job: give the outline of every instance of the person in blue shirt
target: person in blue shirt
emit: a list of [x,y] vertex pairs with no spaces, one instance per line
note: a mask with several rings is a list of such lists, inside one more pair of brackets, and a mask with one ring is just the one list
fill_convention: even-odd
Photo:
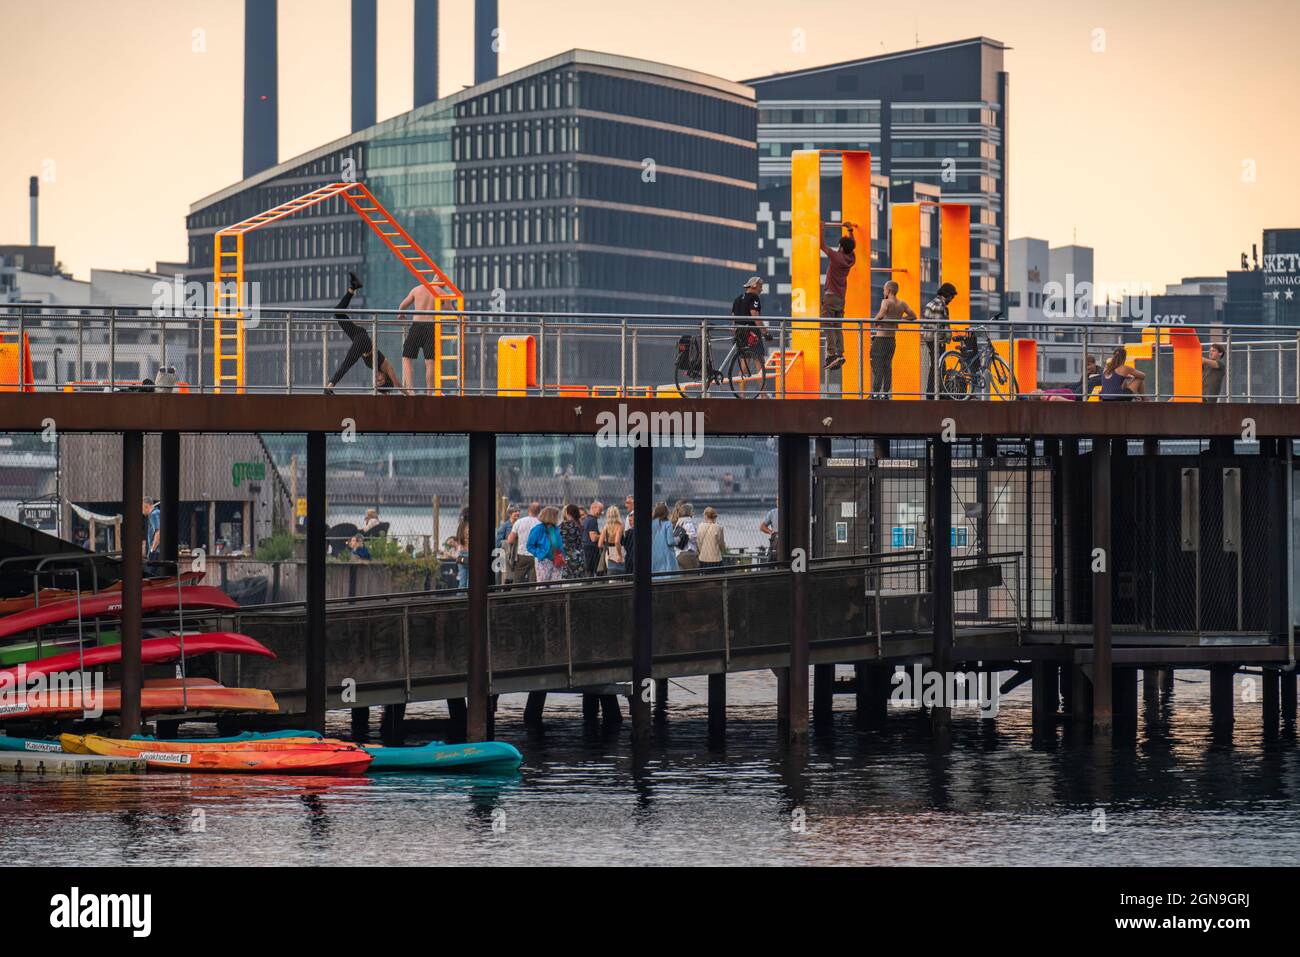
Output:
[[148,499],[144,499],[142,512],[147,517],[145,543],[145,555],[147,561],[156,561],[160,559],[161,536],[160,526],[161,514],[159,505]]
[[372,556],[364,540],[360,535],[356,535],[348,542],[353,558],[358,560],[367,561],[371,560]]
[[669,519],[668,505],[661,502],[654,507],[651,531],[652,573],[679,571],[676,559],[673,526]]

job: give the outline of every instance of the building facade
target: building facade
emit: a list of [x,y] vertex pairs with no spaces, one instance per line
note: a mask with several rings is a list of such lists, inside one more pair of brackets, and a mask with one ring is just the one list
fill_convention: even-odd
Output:
[[[465,293],[467,309],[514,312],[639,313],[723,313],[754,266],[756,189],[755,110],[752,89],[744,85],[648,61],[575,49],[419,107],[257,174],[192,205],[188,222],[192,278],[209,278],[215,231],[322,185],[352,176],[364,183]],[[367,283],[353,307],[394,309],[415,282],[379,239],[336,199],[261,228],[246,239],[246,279],[258,284],[261,305],[331,306],[341,296],[350,269]],[[249,333],[249,382],[282,376],[283,335],[269,334],[262,348]],[[609,374],[611,349],[566,350],[565,374],[575,377]],[[295,345],[294,374],[302,382],[321,378],[323,358],[317,334]],[[328,361],[335,362],[348,343],[335,332]],[[382,339],[384,352],[398,353],[397,334]]]
[[[979,323],[1004,309],[1004,280],[1007,261],[1007,198],[1008,76],[1003,67],[1003,43],[982,37],[748,80],[758,97],[760,218],[772,222],[776,237],[765,237],[760,223],[759,271],[778,295],[779,311],[789,312],[790,154],[800,148],[871,150],[873,170],[888,179],[891,188],[916,181],[941,188],[944,201],[971,204],[972,319]],[[838,162],[823,160],[823,211],[827,219],[838,218]],[[875,290],[884,283],[883,273],[873,280]],[[887,236],[888,222],[879,227]]]

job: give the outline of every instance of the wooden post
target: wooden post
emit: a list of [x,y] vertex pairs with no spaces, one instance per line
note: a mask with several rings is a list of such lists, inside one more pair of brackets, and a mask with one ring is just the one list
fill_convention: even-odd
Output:
[[779,498],[778,529],[784,560],[791,563],[791,624],[789,673],[786,682],[786,727],[790,740],[797,741],[807,737],[809,721],[809,658],[813,627],[808,560],[810,553],[810,491],[811,469],[808,437],[804,435],[781,435],[778,442]]
[[633,614],[632,691],[629,701],[634,742],[642,744],[649,742],[651,730],[651,706],[647,696],[651,687],[653,658],[652,575],[652,511],[654,490],[653,485],[653,450],[648,444],[634,448],[633,463],[634,526],[633,539]]
[[815,723],[825,729],[829,729],[833,721],[835,664],[818,664],[813,667],[813,718]]
[[1136,726],[1138,716],[1137,695],[1137,684],[1138,678],[1137,669],[1132,667],[1113,667],[1112,674],[1113,721],[1116,727],[1121,725],[1128,730]]
[[1218,730],[1230,730],[1234,723],[1234,685],[1235,665],[1215,665],[1210,668],[1210,700],[1212,725]]
[[354,741],[363,741],[369,738],[369,729],[370,709],[365,707],[353,707],[351,711],[351,733]]
[[1262,704],[1262,723],[1265,736],[1273,736],[1277,734],[1281,707],[1279,673],[1278,669],[1262,668],[1261,673],[1263,683]]
[[663,722],[667,720],[667,710],[669,699],[669,681],[665,678],[655,679],[654,702],[654,717],[657,722]]
[[890,665],[873,662],[858,662],[854,666],[855,700],[855,725],[860,728],[881,728],[887,720],[889,700],[892,688],[890,681],[894,668]]
[[1113,726],[1112,675],[1112,595],[1111,588],[1113,561],[1111,535],[1111,448],[1109,438],[1094,438],[1092,453],[1092,512],[1093,538],[1092,566],[1093,658],[1092,667],[1093,689],[1093,728],[1097,733],[1109,733]]
[[537,728],[542,726],[544,709],[547,696],[547,691],[535,691],[528,694],[524,715],[524,726]]
[[932,723],[935,730],[941,732],[947,729],[951,720],[951,703],[947,701],[948,675],[951,670],[951,657],[954,638],[953,629],[953,595],[951,537],[952,461],[950,444],[937,436],[928,441],[932,452],[932,485],[929,491],[930,525],[930,542],[933,558],[933,635],[931,668],[941,676],[944,704],[932,709]]
[[307,727],[323,733],[325,729],[327,683],[326,668],[326,556],[327,549],[326,480],[326,435],[322,432],[308,432],[307,437],[306,598],[305,675]]
[[122,433],[122,530],[125,541],[122,547],[121,620],[121,692],[119,726],[122,738],[137,734],[141,731],[142,645],[143,517],[143,497],[144,437],[142,431],[132,430]]
[[1031,691],[1032,725],[1034,734],[1054,734],[1059,704],[1059,680],[1060,668],[1056,662],[1037,660],[1032,663],[1032,687]]
[[167,574],[178,570],[175,565],[179,552],[179,505],[181,437],[179,432],[167,431],[160,434],[160,558],[167,566]]
[[708,675],[708,733],[711,740],[717,741],[725,736],[726,718],[727,676],[725,672],[719,672]]
[[468,618],[467,741],[487,741],[490,716],[489,633],[489,590],[493,581],[492,558],[495,525],[493,521],[496,492],[496,437],[494,433],[476,432],[469,435],[469,514],[470,564],[467,609]]
[[1281,713],[1284,723],[1291,728],[1295,726],[1297,715],[1297,672],[1293,670],[1281,670],[1279,674],[1280,684]]

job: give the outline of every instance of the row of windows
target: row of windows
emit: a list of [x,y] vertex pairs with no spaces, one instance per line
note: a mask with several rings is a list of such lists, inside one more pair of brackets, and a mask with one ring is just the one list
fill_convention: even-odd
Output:
[[446,128],[433,132],[412,136],[408,130],[399,136],[387,137],[371,143],[369,155],[371,170],[376,171],[391,167],[429,165],[449,162],[451,158],[452,131]]
[[729,177],[753,182],[756,171],[756,148],[752,136],[745,145],[729,143],[623,122],[589,118],[583,120],[584,151],[594,155],[653,162],[656,167],[674,167]]
[[525,289],[566,288],[577,284],[577,255],[571,252],[544,251],[501,255],[478,255],[456,256],[456,277],[458,284],[464,292]]
[[517,120],[506,122],[476,124],[455,129],[452,134],[452,157],[453,161],[509,158],[570,152],[580,149],[580,139],[577,118],[565,116]]
[[892,155],[896,157],[982,157],[988,159],[997,159],[997,149],[995,145],[986,141],[958,140],[920,140],[916,141],[894,140],[891,145]]
[[[251,234],[245,239],[244,260],[246,265],[280,261],[359,256],[365,251],[365,226],[359,220],[355,222],[305,223],[279,226],[273,225]],[[205,265],[212,262],[214,236],[193,236],[190,243],[190,263]]]
[[653,181],[646,182],[640,169],[613,166],[599,163],[580,163],[576,185],[576,195],[591,199],[715,215],[747,222],[753,222],[755,207],[755,191],[751,187],[719,183],[707,180],[658,172]]
[[[360,180],[364,180],[363,149],[358,143],[343,150],[322,157],[285,172],[281,178],[255,188],[246,190],[187,217],[187,229],[221,228],[233,225],[271,208],[296,198],[310,189],[301,182],[301,177],[316,177],[323,183],[337,181],[349,170]],[[299,212],[295,216],[322,215],[337,215],[342,207],[343,200],[334,199]],[[282,181],[290,179],[296,180],[290,184]]]
[[583,109],[660,122],[717,133],[745,140],[754,140],[756,111],[751,103],[740,103],[718,96],[597,73],[581,73],[579,84],[578,105]]
[[574,162],[562,162],[486,167],[456,171],[456,203],[461,206],[488,203],[527,201],[573,196],[576,188]]
[[757,121],[761,124],[800,124],[804,123],[823,124],[878,124],[881,120],[881,111],[877,108],[856,108],[852,109],[759,109]]
[[509,113],[541,111],[574,107],[574,75],[572,71],[556,71],[523,80],[456,105],[456,117],[494,116]]
[[577,207],[516,208],[474,213],[457,213],[453,222],[454,243],[458,249],[471,249],[487,247],[576,242],[582,241]]
[[618,289],[634,294],[670,295],[681,298],[716,298],[720,288],[729,288],[735,271],[722,267],[609,253],[543,251],[490,256],[472,255],[457,258],[456,268],[458,283],[467,295],[473,292],[488,293],[496,289],[531,291],[550,288]]
[[346,281],[345,268],[329,265],[284,267],[250,272],[247,279],[258,283],[262,303],[275,303],[335,300],[342,295]]
[[947,195],[952,194],[995,193],[998,189],[998,182],[996,177],[975,175],[957,175],[950,180],[943,180],[941,173],[930,174],[912,171],[908,175],[917,182],[931,183],[942,187],[943,194]]
[[871,151],[879,149],[879,144],[875,142],[860,141],[856,142],[840,142],[819,141],[815,142],[769,142],[760,144],[760,155],[767,157],[780,157],[791,156],[794,151],[815,149],[826,150],[860,150]]
[[966,108],[912,108],[894,107],[892,111],[891,122],[895,124],[982,124],[988,126],[996,125],[995,112],[990,109]]

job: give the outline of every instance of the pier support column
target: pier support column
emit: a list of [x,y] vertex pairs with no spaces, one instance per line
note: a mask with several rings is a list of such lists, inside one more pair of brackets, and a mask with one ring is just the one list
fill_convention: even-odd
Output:
[[544,709],[548,693],[544,691],[537,691],[528,693],[524,714],[524,723],[526,727],[538,728],[542,726]]
[[1148,707],[1154,706],[1158,704],[1161,692],[1162,680],[1161,673],[1163,669],[1155,668],[1142,668],[1141,680],[1143,700]]
[[855,722],[858,728],[878,728],[883,726],[887,720],[889,699],[892,689],[890,680],[894,670],[893,666],[887,664],[862,662],[855,664]]
[[652,677],[653,647],[652,582],[652,544],[651,535],[653,494],[653,450],[647,445],[634,448],[633,465],[634,525],[633,542],[633,616],[632,693],[629,699],[634,743],[648,743],[651,732],[651,706],[645,695]]
[[1113,562],[1111,528],[1111,447],[1109,438],[1094,438],[1092,453],[1092,558],[1093,668],[1093,728],[1097,733],[1109,733],[1113,727],[1112,672],[1112,577]]
[[1081,664],[1075,663],[1070,666],[1069,695],[1069,709],[1072,722],[1077,728],[1085,729],[1091,726],[1093,722],[1094,687],[1091,680]]
[[122,471],[121,486],[123,498],[121,612],[121,694],[119,724],[121,736],[127,737],[141,732],[141,705],[142,677],[141,644],[142,640],[143,520],[142,508],[143,496],[144,439],[142,431],[132,430],[122,434]]
[[361,707],[353,707],[351,711],[351,734],[354,741],[363,741],[369,738],[369,723],[370,713],[369,708]]
[[828,730],[833,720],[835,668],[834,664],[820,664],[813,667],[813,720],[819,726]]
[[306,597],[305,676],[306,724],[310,729],[323,733],[325,728],[327,684],[326,667],[326,553],[327,549],[326,456],[326,433],[310,431],[307,435]]
[[591,723],[598,723],[600,715],[600,696],[589,693],[582,693],[582,706],[584,722]]
[[404,738],[404,728],[405,704],[393,704],[383,706],[382,711],[380,731],[382,741],[387,745],[400,745]]
[[1032,666],[1032,724],[1034,734],[1054,734],[1060,699],[1060,666],[1054,661],[1033,661]]
[[1138,716],[1138,695],[1137,691],[1138,669],[1131,667],[1113,667],[1112,672],[1112,681],[1113,721],[1115,725],[1130,728],[1136,727]]
[[952,516],[952,452],[950,443],[935,435],[929,442],[932,452],[932,485],[929,491],[931,522],[930,544],[933,556],[933,624],[932,669],[942,676],[944,705],[932,709],[932,723],[936,731],[945,730],[951,722],[951,702],[947,701],[948,675],[951,670],[951,658],[954,638],[953,625],[953,590],[951,540]]
[[1235,666],[1227,665],[1217,665],[1210,668],[1210,700],[1212,725],[1218,730],[1230,730],[1234,723],[1234,684]]
[[727,689],[727,675],[724,671],[708,675],[708,735],[711,740],[718,741],[725,737],[726,723]]
[[467,609],[468,621],[467,706],[467,741],[474,742],[488,740],[491,716],[489,661],[489,589],[495,578],[492,553],[494,548],[496,489],[496,437],[494,433],[475,432],[469,434],[469,473],[468,506],[470,562]]
[[669,681],[665,678],[655,679],[654,702],[654,719],[658,722],[665,722],[667,718],[667,709],[669,701]]
[[809,440],[807,435],[781,435],[778,441],[779,498],[778,527],[783,560],[792,564],[790,662],[786,693],[786,729],[791,741],[804,739],[809,731],[809,659],[813,628],[812,611],[808,578],[808,561],[810,554],[811,468]]
[[1273,736],[1277,735],[1280,713],[1280,690],[1279,673],[1278,669],[1262,668],[1263,687],[1262,692],[1262,725],[1265,736]]
[[175,565],[179,552],[179,506],[181,435],[175,431],[161,432],[160,440],[160,558],[166,564],[167,574],[180,570]]
[[1283,670],[1279,672],[1280,686],[1280,703],[1282,719],[1285,724],[1292,727],[1296,724],[1297,712],[1297,672],[1293,670]]

